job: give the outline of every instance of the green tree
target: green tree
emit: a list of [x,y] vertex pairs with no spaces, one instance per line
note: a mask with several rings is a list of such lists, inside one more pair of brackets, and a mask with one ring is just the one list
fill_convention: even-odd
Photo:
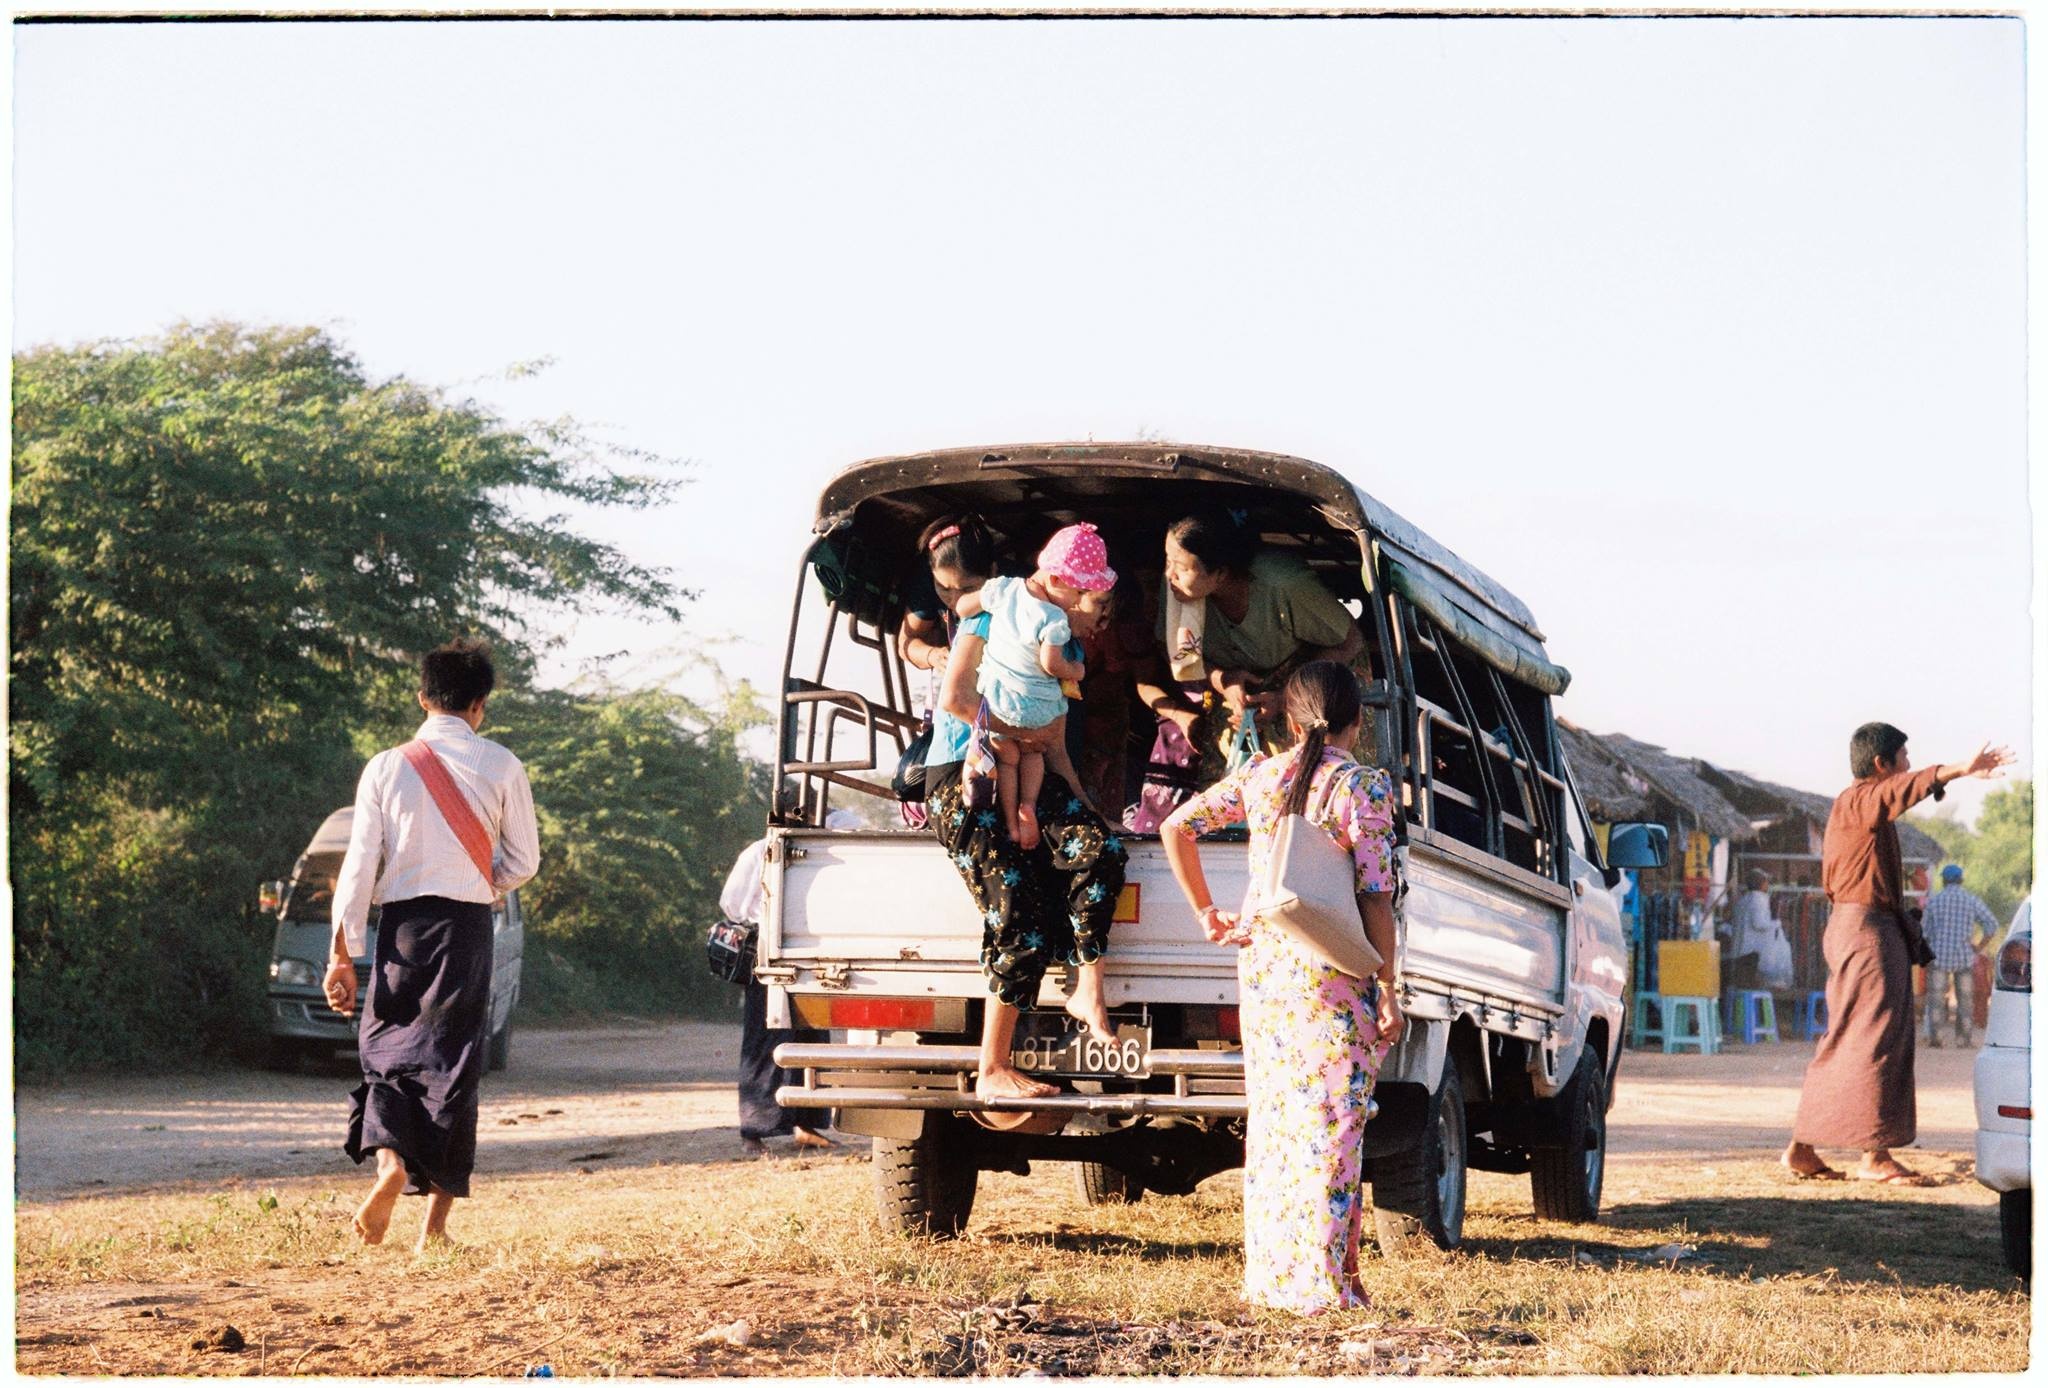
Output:
[[569,424],[515,429],[481,406],[402,379],[376,381],[324,331],[184,325],[155,340],[27,350],[14,358],[10,581],[10,799],[18,1054],[29,1071],[72,1062],[125,1062],[223,1045],[260,1007],[262,939],[248,908],[249,884],[284,868],[316,817],[349,798],[365,731],[405,716],[415,653],[463,631],[492,637],[513,682],[522,674],[521,638],[541,615],[598,603],[676,615],[681,596],[665,576],[571,530],[551,506],[645,507],[666,498],[677,480],[651,474],[643,457],[595,448]]
[[519,691],[492,701],[492,735],[521,756],[533,783],[545,862],[524,898],[529,925],[528,964],[542,971],[539,986],[522,989],[545,1010],[572,1011],[614,1006],[659,1012],[730,1004],[731,987],[706,973],[703,940],[725,875],[740,850],[763,832],[767,799],[767,769],[743,756],[737,739],[767,717],[743,685],[720,709],[708,710],[680,696],[659,690]]
[[1915,816],[1909,821],[1938,840],[1949,857],[1965,869],[1965,886],[1981,897],[2003,925],[2032,887],[2033,783],[2025,779],[1987,794],[1973,829],[1945,816]]

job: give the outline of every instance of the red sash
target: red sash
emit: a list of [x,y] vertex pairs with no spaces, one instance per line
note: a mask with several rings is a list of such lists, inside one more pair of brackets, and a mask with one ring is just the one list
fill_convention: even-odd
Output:
[[493,846],[489,833],[476,816],[438,755],[423,741],[417,739],[402,746],[400,751],[421,779],[444,819],[488,885],[494,887],[492,870]]

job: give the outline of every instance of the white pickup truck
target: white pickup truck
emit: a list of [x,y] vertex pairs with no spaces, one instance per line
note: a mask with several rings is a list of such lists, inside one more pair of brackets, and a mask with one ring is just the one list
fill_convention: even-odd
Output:
[[[826,486],[800,570],[786,661],[757,977],[770,987],[770,1022],[828,1029],[832,1042],[777,1048],[802,1081],[780,1091],[785,1106],[831,1110],[838,1128],[872,1137],[882,1217],[905,1230],[951,1235],[969,1219],[978,1173],[1067,1160],[1092,1203],[1188,1192],[1205,1177],[1241,1164],[1247,1109],[1237,1025],[1236,951],[1209,943],[1183,902],[1155,837],[1125,834],[1130,863],[1105,966],[1118,1046],[1082,1044],[1060,1007],[1069,981],[1053,973],[1019,1030],[1017,1063],[1059,1086],[1054,1097],[981,1104],[971,1086],[986,986],[979,967],[980,916],[937,842],[919,830],[834,832],[818,828],[833,797],[891,795],[888,775],[921,721],[911,677],[893,642],[920,527],[942,513],[977,510],[1024,555],[1055,527],[1080,518],[1098,524],[1120,569],[1134,570],[1156,602],[1165,526],[1189,510],[1226,508],[1308,566],[1357,614],[1376,677],[1364,690],[1382,760],[1393,771],[1404,808],[1397,989],[1410,1024],[1382,1070],[1364,1150],[1379,1240],[1390,1251],[1423,1236],[1446,1248],[1460,1241],[1467,1168],[1531,1173],[1535,1211],[1548,1218],[1588,1222],[1599,1212],[1607,1114],[1622,1046],[1626,952],[1612,886],[1620,868],[1662,865],[1662,828],[1612,825],[1603,854],[1571,780],[1550,707],[1570,676],[1548,658],[1533,614],[1506,590],[1329,468],[1283,455],[1182,445],[1089,443],[963,449],[873,460],[844,469]],[[1205,840],[1201,852],[1217,901],[1233,901],[1246,885],[1246,846]],[[990,1106],[1029,1112],[1023,1127],[997,1131],[971,1119]],[[1152,725],[1139,708],[1130,745],[1135,787]]]

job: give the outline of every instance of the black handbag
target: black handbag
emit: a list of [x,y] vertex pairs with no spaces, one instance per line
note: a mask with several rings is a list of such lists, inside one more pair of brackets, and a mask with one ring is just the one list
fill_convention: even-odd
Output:
[[928,717],[904,749],[892,778],[892,789],[900,802],[922,804],[926,798],[926,762],[930,749],[934,731],[932,722]]
[[734,983],[744,985],[752,982],[757,949],[758,929],[757,924],[722,920],[710,927],[707,936],[707,966],[712,976]]

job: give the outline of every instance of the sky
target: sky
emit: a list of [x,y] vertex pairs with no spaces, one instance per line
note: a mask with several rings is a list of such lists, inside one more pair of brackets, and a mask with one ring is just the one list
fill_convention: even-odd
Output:
[[[683,627],[584,613],[556,617],[548,677],[654,678],[704,649],[731,675],[774,687],[799,557],[825,479],[853,460],[944,446],[1140,436],[1288,452],[1331,465],[1523,597],[1573,678],[1562,716],[1822,793],[1844,784],[1849,730],[1877,717],[1906,729],[1917,762],[1963,759],[1988,737],[2032,761],[2023,26],[2014,19],[1418,19],[110,24],[14,29],[14,345],[150,335],[181,319],[326,325],[377,375],[439,384],[517,420],[575,416],[617,443],[681,460],[689,483],[664,512],[574,518],[698,593]],[[1969,819],[1984,787],[1964,782],[1950,800]]]

